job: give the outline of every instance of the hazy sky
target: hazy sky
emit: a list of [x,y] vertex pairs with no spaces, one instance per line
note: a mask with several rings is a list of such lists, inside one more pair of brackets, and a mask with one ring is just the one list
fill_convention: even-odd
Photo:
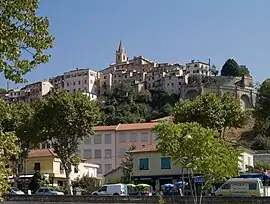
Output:
[[[40,66],[27,76],[29,83],[48,78],[52,76],[61,74],[76,67],[83,68],[102,69],[114,62],[116,48],[122,39],[130,57],[142,55],[151,60],[159,62],[180,63],[185,63],[193,59],[207,62],[210,57],[211,62],[220,68],[228,58],[234,58],[238,63],[247,65],[256,81],[261,81],[269,76],[269,64],[270,26],[270,0],[264,0],[257,1],[247,0],[158,0],[52,0],[41,0],[39,14],[49,16],[51,24],[51,33],[56,37],[55,46],[51,51],[52,57],[49,63]],[[0,87],[4,87],[7,81],[0,77]],[[14,85],[12,87],[22,85]]]

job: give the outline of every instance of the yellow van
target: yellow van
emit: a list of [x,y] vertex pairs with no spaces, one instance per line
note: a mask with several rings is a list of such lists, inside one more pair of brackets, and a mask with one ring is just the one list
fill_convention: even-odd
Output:
[[257,178],[233,178],[228,180],[215,192],[216,197],[217,196],[221,196],[240,197],[262,196],[265,196],[264,188],[261,180]]

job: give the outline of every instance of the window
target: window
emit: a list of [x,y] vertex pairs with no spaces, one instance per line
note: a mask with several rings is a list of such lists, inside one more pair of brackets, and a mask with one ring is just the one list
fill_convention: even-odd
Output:
[[125,133],[119,133],[119,142],[121,143],[122,141],[122,143],[126,142],[126,140]]
[[106,155],[103,157],[108,158],[112,158],[112,150],[110,149],[105,149],[104,154]]
[[222,187],[222,189],[230,189],[231,187],[231,185],[229,184],[224,184]]
[[52,148],[51,147],[51,143],[49,142],[46,143],[48,149]]
[[92,157],[92,153],[91,149],[87,149],[89,150],[84,150],[84,159],[91,159]]
[[119,152],[119,156],[121,157],[125,155],[126,153],[126,149],[125,148],[121,148]]
[[95,152],[95,159],[100,159],[101,157],[101,149],[96,149]]
[[131,133],[130,136],[130,142],[137,142],[137,133]]
[[61,162],[60,164],[60,174],[64,174],[64,168]]
[[103,165],[99,164],[98,163],[99,167],[97,170],[97,173],[100,174],[102,173],[102,166]]
[[77,92],[76,91],[76,89],[73,89],[73,93]]
[[99,192],[106,192],[107,190],[107,186],[105,186],[101,187],[98,191]]
[[142,133],[141,136],[141,142],[148,142],[148,133]]
[[106,76],[102,77],[105,79],[106,79]]
[[79,170],[78,166],[75,166],[74,169],[74,173],[78,173],[79,171]]
[[111,144],[111,134],[105,134],[105,144]]
[[90,145],[91,143],[91,138],[89,137],[85,138],[84,139],[84,144],[86,145]]
[[139,170],[149,170],[149,158],[140,158],[139,161]]
[[181,82],[179,82],[179,85],[181,85]]
[[161,169],[171,169],[171,158],[169,157],[161,157],[160,161],[161,163]]
[[67,82],[67,87],[69,87],[69,82]]
[[257,190],[257,183],[250,183],[249,186],[249,190]]
[[42,149],[46,149],[46,143],[42,143]]
[[112,164],[105,164],[105,174],[112,170]]
[[86,81],[85,79],[84,84],[87,84],[87,80]]
[[75,82],[73,82],[74,87],[75,86]]
[[38,162],[39,163],[34,163],[34,170],[36,171],[40,171],[40,163]]
[[81,81],[78,81],[78,85],[82,84],[81,83]]
[[94,144],[101,144],[102,142],[102,138],[100,134],[96,135],[94,137]]

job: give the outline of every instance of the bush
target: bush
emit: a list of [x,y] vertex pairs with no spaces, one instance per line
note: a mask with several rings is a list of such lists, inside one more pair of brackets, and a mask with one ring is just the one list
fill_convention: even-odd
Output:
[[252,149],[259,150],[265,150],[270,149],[270,138],[262,135],[257,135],[259,136],[256,136],[251,146]]

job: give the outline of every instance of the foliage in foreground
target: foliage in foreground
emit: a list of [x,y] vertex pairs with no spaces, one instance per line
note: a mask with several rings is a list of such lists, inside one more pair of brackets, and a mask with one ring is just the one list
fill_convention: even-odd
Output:
[[76,180],[72,182],[72,187],[75,188],[80,188],[84,190],[86,190],[87,193],[90,193],[97,190],[100,186],[99,185],[99,181],[98,179],[93,177],[89,177],[88,175],[85,175],[80,178],[77,178]]
[[211,129],[202,127],[199,123],[183,123],[175,124],[171,122],[163,122],[154,128],[153,130],[157,135],[158,144],[157,147],[158,151],[165,155],[171,155],[173,160],[185,167],[190,169],[191,173],[195,173],[204,175],[204,184],[203,189],[209,189],[213,183],[237,176],[239,173],[238,164],[240,153],[239,151],[232,147],[227,145],[221,138],[214,138],[218,131]]
[[50,56],[44,52],[49,48],[52,48],[52,44],[54,39],[49,32],[49,20],[45,17],[36,16],[39,5],[39,0],[30,0],[26,1],[18,0],[0,0],[0,9],[1,13],[0,18],[1,25],[0,30],[1,39],[0,44],[0,73],[3,72],[6,79],[14,81],[17,83],[25,82],[24,75],[40,64],[48,62]]

